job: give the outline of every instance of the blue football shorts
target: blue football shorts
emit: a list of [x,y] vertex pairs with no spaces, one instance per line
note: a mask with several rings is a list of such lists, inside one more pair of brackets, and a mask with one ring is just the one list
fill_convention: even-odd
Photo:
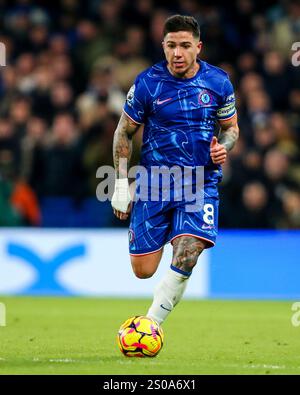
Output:
[[145,255],[161,250],[166,243],[171,242],[178,236],[187,235],[196,237],[207,242],[207,248],[214,247],[218,229],[218,218],[219,200],[217,184],[204,185],[203,203],[199,211],[191,212],[187,209],[187,205],[191,205],[191,202],[181,201],[149,201],[138,200],[132,204],[131,218],[128,235],[129,239],[129,249],[130,255]]

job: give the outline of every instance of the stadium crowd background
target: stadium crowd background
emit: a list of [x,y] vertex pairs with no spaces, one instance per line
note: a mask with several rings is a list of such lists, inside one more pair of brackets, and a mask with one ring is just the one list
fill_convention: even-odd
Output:
[[[0,41],[6,46],[6,66],[0,68],[0,226],[128,226],[114,218],[109,202],[101,203],[96,200],[97,168],[102,165],[112,165],[112,138],[128,90],[139,72],[163,58],[161,46],[163,23],[167,16],[175,13],[190,14],[197,18],[201,27],[201,38],[205,45],[200,58],[227,70],[236,91],[241,137],[223,169],[224,176],[220,188],[220,228],[257,228],[294,229],[300,227],[300,68],[292,65],[292,43],[300,40],[300,1],[263,1],[239,0],[229,3],[214,1],[180,0],[169,2],[150,0],[94,0],[82,2],[78,0],[61,0],[48,7],[39,2],[30,0],[0,1]],[[135,137],[135,147],[140,147],[141,131]],[[138,153],[134,154],[132,164],[138,163]]]

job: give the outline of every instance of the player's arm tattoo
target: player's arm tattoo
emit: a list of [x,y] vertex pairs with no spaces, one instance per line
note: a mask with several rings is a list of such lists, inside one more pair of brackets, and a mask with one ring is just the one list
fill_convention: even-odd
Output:
[[174,239],[173,244],[173,254],[172,265],[183,271],[187,272],[191,272],[193,268],[196,264],[198,258],[200,254],[206,246],[204,241],[194,237],[190,236],[181,236]]
[[114,165],[116,172],[117,178],[127,178],[128,168],[132,152],[132,138],[138,129],[140,125],[135,123],[127,117],[125,113],[122,113],[121,117],[118,124],[114,134],[113,149],[113,155]]
[[237,118],[236,114],[233,118],[227,121],[220,122],[221,127],[218,140],[219,144],[221,144],[226,148],[227,152],[231,150],[234,146],[239,136],[239,128],[237,122]]

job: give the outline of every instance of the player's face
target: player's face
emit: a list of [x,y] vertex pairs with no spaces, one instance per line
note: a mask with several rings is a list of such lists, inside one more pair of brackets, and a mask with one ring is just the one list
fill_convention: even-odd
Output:
[[190,78],[194,76],[198,69],[197,56],[200,52],[202,47],[202,42],[197,40],[193,35],[192,32],[182,31],[177,32],[171,32],[166,35],[162,44],[168,65],[170,71],[174,76],[182,78]]

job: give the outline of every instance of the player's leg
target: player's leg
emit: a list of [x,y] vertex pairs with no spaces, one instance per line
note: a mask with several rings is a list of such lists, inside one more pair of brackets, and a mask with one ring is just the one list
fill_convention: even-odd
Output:
[[159,249],[161,250],[152,253],[141,255],[131,255],[131,263],[133,271],[137,277],[143,279],[150,278],[156,271],[161,259],[163,251],[163,248]]
[[175,271],[180,272],[184,274],[189,276],[197,262],[199,256],[204,249],[208,247],[208,243],[204,240],[193,236],[187,235],[183,235],[175,238],[172,243],[173,245],[173,251],[172,266]]
[[147,314],[149,316],[154,319],[160,324],[163,322],[182,297],[193,269],[197,262],[197,260],[203,249],[212,247],[214,245],[217,233],[218,221],[218,196],[216,186],[212,185],[205,186],[204,202],[202,209],[196,212],[190,212],[186,210],[184,204],[174,211],[170,238],[173,246],[173,256],[171,265],[161,282],[155,289],[153,302]]
[[160,202],[155,202],[149,201],[145,202],[138,200],[133,206],[129,231],[129,249],[132,267],[133,271],[138,278],[150,278],[156,271],[161,259],[164,245],[168,239],[170,228],[170,215],[164,210],[168,203]]
[[170,268],[162,280],[155,289],[153,302],[147,314],[150,317],[160,324],[166,319],[169,314],[181,299],[183,295],[193,269],[197,262],[199,256],[204,249],[208,247],[208,243],[204,240],[191,236],[184,235],[175,238],[173,242],[173,256]]

